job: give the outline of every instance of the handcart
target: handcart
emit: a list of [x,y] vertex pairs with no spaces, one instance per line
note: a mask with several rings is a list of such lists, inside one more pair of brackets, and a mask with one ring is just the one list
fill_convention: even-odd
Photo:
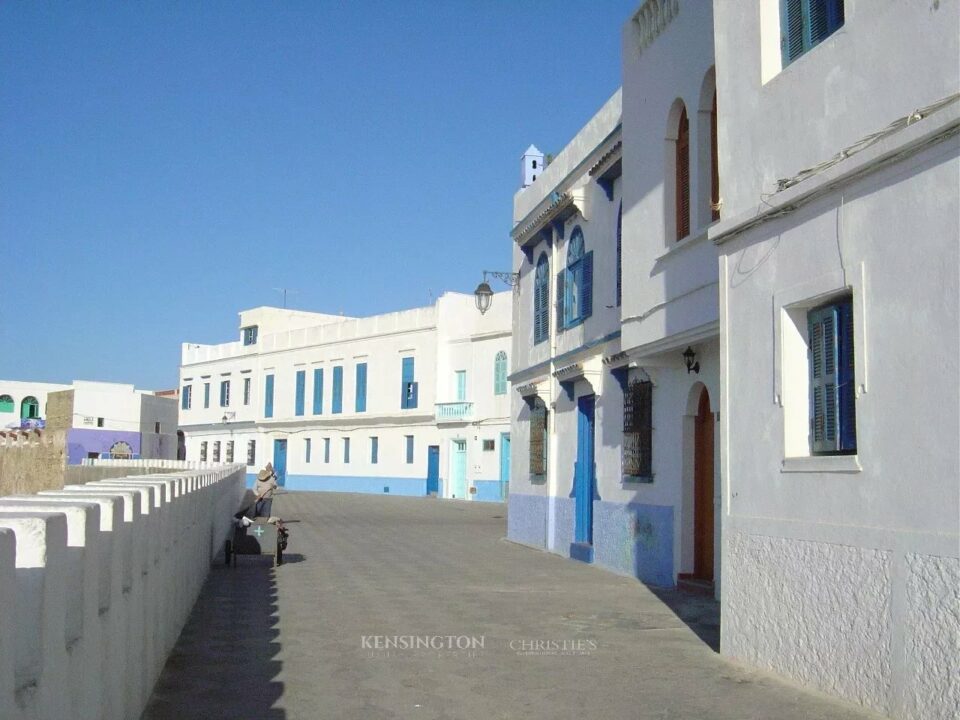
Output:
[[236,567],[236,555],[272,555],[276,566],[283,565],[283,551],[287,548],[289,532],[280,518],[253,517],[255,507],[252,505],[235,514],[232,538],[226,541],[224,552],[225,564]]

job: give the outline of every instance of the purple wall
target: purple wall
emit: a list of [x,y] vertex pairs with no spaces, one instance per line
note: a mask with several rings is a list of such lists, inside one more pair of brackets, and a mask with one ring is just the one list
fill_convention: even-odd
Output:
[[73,428],[67,433],[68,464],[76,465],[88,457],[88,453],[94,452],[98,453],[109,452],[114,443],[121,441],[126,442],[131,448],[133,453],[140,454],[141,450],[140,433],[134,432],[114,430]]

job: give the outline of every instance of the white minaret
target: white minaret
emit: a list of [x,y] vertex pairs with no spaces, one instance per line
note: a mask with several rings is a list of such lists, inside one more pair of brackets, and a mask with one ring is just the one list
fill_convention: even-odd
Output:
[[544,154],[537,149],[533,144],[524,153],[522,157],[522,187],[524,188],[532,184],[541,173],[544,168]]

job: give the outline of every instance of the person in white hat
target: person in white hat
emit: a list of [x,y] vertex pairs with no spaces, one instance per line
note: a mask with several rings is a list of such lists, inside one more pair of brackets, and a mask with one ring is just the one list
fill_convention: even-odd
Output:
[[278,486],[276,480],[276,475],[271,463],[268,463],[258,474],[254,489],[256,500],[254,517],[270,517],[272,504],[272,497]]

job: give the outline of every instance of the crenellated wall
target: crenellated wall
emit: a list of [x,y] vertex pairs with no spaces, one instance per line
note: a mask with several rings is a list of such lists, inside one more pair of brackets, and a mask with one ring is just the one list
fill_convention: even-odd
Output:
[[[76,718],[114,720],[139,718],[162,668],[175,643],[207,575],[211,561],[223,545],[243,494],[246,467],[238,464],[197,467],[200,463],[162,461],[169,470],[147,475],[102,480],[34,494],[0,497],[0,636],[0,717],[11,720]],[[139,468],[138,461],[105,461],[115,467]]]

